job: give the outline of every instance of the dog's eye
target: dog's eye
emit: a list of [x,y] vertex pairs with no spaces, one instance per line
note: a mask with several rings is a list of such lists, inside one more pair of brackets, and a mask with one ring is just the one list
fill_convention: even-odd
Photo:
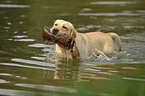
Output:
[[67,27],[63,26],[64,29],[67,29]]
[[56,27],[58,24],[55,24]]

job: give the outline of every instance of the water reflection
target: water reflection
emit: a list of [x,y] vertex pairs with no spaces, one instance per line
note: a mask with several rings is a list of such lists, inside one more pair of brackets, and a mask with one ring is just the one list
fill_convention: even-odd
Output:
[[56,62],[56,63],[54,79],[67,80],[78,80],[79,77],[80,79],[79,75],[80,69],[79,71],[80,64],[76,62],[75,64],[73,61],[64,61],[63,63],[59,61]]

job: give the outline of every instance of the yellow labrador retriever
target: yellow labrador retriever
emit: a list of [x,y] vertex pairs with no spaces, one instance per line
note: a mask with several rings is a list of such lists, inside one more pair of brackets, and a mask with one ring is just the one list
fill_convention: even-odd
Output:
[[[75,29],[73,25],[69,22],[64,20],[56,20],[52,28],[50,29],[51,31],[54,35],[67,34],[73,36],[75,38],[76,44],[78,48],[80,55],[80,56],[82,59],[86,59],[90,56],[91,56],[94,51],[97,55],[98,54],[100,53],[96,50],[98,50],[106,54],[112,53],[114,51],[121,51],[122,44],[121,43],[120,37],[115,33],[108,33],[96,32],[82,33],[78,33]],[[69,51],[70,50],[66,50],[62,48],[58,45],[56,43],[56,53],[60,54],[61,55],[68,56],[67,54],[71,53],[67,51]]]

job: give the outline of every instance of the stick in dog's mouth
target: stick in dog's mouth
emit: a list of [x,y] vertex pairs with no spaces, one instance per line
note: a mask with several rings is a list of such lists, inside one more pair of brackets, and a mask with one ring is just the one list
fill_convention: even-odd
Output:
[[56,43],[60,46],[65,49],[70,50],[70,52],[72,56],[73,59],[81,60],[80,57],[80,55],[78,49],[76,45],[75,40],[72,36],[68,35],[55,35],[50,32],[50,27],[49,29],[46,25],[43,29],[42,34],[43,40],[46,42],[50,43],[51,42]]

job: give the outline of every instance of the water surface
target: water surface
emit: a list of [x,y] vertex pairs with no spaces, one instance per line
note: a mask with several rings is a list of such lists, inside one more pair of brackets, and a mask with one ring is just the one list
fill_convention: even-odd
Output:
[[[0,95],[7,96],[7,95],[14,96],[37,96],[35,95],[42,96],[89,96],[87,95],[94,96],[145,96],[145,5],[145,0],[126,0],[122,1],[108,0],[104,1],[100,0],[87,0],[79,1],[73,0],[69,1],[61,0],[55,0],[51,1],[45,0],[1,0],[0,3],[0,71]],[[55,44],[49,44],[45,45],[42,39],[41,33],[43,26],[47,26],[51,27],[56,19],[64,19],[70,21],[75,27],[78,31],[83,33],[88,32],[95,31],[110,32],[114,32],[120,35],[123,45],[122,51],[111,55],[105,55],[97,56],[94,54],[87,60],[80,62],[64,58],[52,58],[55,48]]]

